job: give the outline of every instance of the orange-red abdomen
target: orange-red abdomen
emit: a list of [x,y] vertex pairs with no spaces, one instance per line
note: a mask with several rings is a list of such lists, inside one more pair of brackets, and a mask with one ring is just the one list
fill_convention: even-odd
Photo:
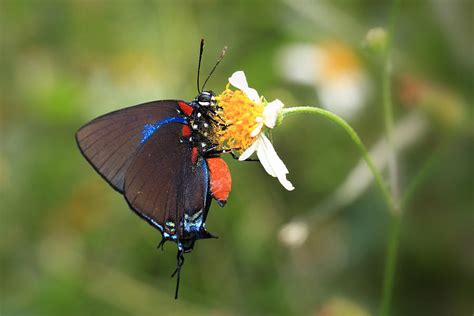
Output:
[[212,197],[217,201],[220,206],[223,206],[227,201],[229,194],[231,190],[231,177],[229,169],[227,165],[223,159],[218,157],[213,158],[207,158],[206,161],[208,165],[210,176],[210,188]]

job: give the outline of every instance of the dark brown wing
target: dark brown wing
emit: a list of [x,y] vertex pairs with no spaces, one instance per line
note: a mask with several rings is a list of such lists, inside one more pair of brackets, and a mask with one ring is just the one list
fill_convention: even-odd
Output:
[[129,168],[125,176],[124,192],[129,205],[141,216],[163,232],[164,237],[178,242],[185,239],[196,239],[203,238],[204,223],[210,203],[208,167],[204,159],[199,156],[193,163],[192,147],[187,141],[181,142],[182,124],[176,123],[170,123],[159,128],[139,150]]
[[125,175],[130,164],[138,151],[157,127],[162,126],[158,122],[167,123],[169,120],[174,121],[184,121],[184,118],[177,112],[178,106],[178,101],[174,100],[163,100],[150,102],[123,109],[106,114],[93,120],[78,130],[76,134],[76,140],[81,152],[98,173],[115,189],[123,193],[123,187]]

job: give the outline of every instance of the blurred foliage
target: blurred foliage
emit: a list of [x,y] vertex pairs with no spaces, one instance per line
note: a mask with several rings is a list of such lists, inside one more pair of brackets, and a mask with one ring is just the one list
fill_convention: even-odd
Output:
[[[368,147],[383,136],[377,60],[363,48],[362,42],[369,28],[385,25],[390,3],[383,1],[290,1],[224,1],[0,0],[0,124],[1,256],[0,303],[1,315],[169,315],[374,315],[380,300],[388,216],[378,192],[374,187],[326,221],[316,223],[308,220],[310,235],[302,247],[289,248],[278,242],[278,230],[293,217],[310,212],[341,183],[360,158],[358,152],[342,130],[321,118],[292,117],[274,132],[275,147],[287,165],[296,190],[288,193],[256,163],[243,164],[226,158],[233,173],[233,191],[225,209],[212,205],[207,227],[221,238],[198,242],[194,252],[186,257],[179,301],[173,299],[175,281],[169,277],[175,266],[175,247],[167,243],[164,253],[155,249],[161,237],[159,233],[128,210],[123,198],[114,192],[82,158],[73,139],[76,129],[99,114],[145,101],[172,98],[190,100],[194,98],[199,39],[206,38],[203,74],[212,66],[224,45],[229,46],[227,55],[207,86],[220,93],[232,71],[245,69],[250,82],[270,100],[278,97],[287,105],[319,105],[313,88],[290,83],[280,76],[276,55],[286,45],[298,42],[314,43],[331,38],[349,43],[360,55],[374,84],[374,95],[353,125]],[[395,99],[397,118],[418,110],[425,112],[430,121],[429,133],[401,155],[402,187],[406,187],[435,152],[438,158],[414,194],[403,218],[401,246],[394,295],[394,315],[472,315],[472,294],[474,289],[472,127],[469,116],[473,97],[473,1],[402,1],[394,48]],[[403,81],[405,74],[417,80]]]

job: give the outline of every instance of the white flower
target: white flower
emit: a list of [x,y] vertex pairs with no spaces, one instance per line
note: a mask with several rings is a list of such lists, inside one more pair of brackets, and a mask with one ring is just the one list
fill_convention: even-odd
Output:
[[286,47],[282,52],[278,60],[278,64],[282,71],[282,74],[288,79],[295,82],[314,86],[317,92],[322,106],[334,113],[344,118],[349,120],[356,117],[368,100],[370,94],[371,88],[370,82],[356,53],[353,48],[344,43],[335,41],[321,42],[317,45],[307,44],[297,44]]
[[229,79],[229,83],[236,88],[244,92],[246,96],[256,104],[264,107],[262,112],[262,116],[256,116],[257,125],[249,135],[255,139],[251,146],[246,149],[239,158],[240,161],[246,160],[255,152],[266,172],[272,176],[277,178],[284,187],[288,190],[293,190],[294,188],[290,181],[286,180],[286,176],[289,172],[282,160],[278,156],[272,144],[264,132],[264,127],[269,128],[274,128],[280,112],[284,105],[281,101],[277,99],[271,102],[267,103],[260,98],[256,90],[249,87],[245,75],[243,71],[236,71]]
[[281,228],[278,235],[280,241],[287,246],[292,247],[298,247],[302,245],[307,239],[309,234],[309,228],[307,224],[303,222],[299,221],[294,221],[288,223]]

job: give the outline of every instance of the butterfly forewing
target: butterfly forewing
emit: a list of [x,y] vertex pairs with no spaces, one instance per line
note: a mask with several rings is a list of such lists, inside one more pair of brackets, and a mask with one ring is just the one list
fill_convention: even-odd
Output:
[[118,191],[123,193],[123,187],[125,175],[129,166],[136,154],[143,144],[145,126],[156,124],[161,121],[180,116],[177,112],[178,106],[178,101],[172,100],[163,100],[150,102],[119,110],[102,116],[95,119],[81,128],[76,134],[76,139],[79,147],[82,153],[91,164],[107,181],[113,187]]

